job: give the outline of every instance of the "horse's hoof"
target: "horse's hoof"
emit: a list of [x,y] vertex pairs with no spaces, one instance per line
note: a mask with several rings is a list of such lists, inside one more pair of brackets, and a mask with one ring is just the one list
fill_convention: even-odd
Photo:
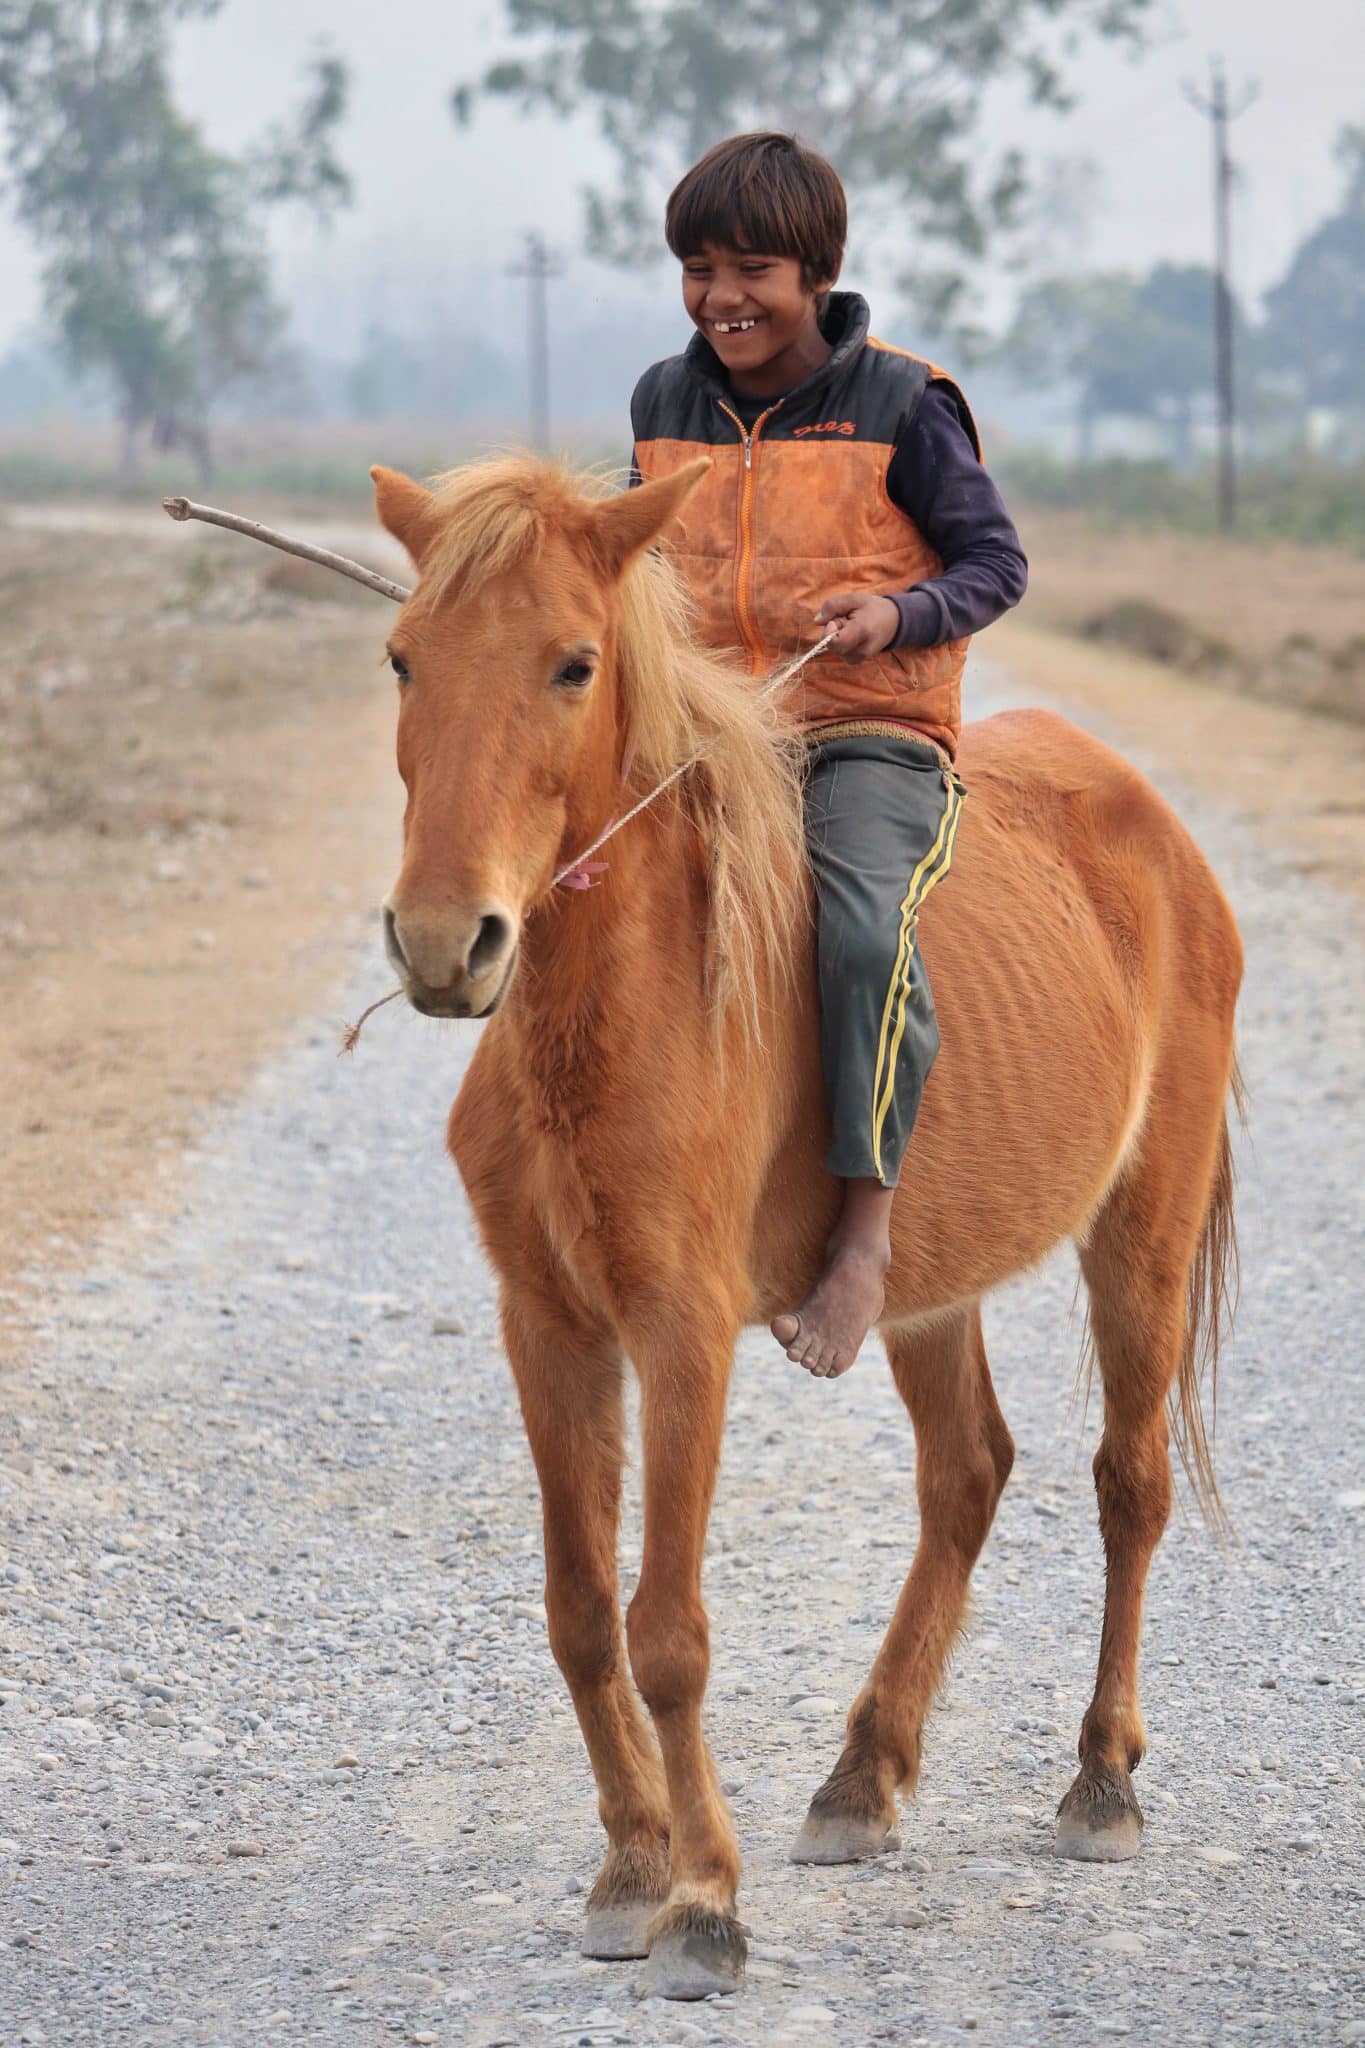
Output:
[[798,1864],[832,1865],[861,1861],[898,1850],[902,1842],[894,1825],[882,1819],[811,1808],[789,1852],[789,1860]]
[[1134,1858],[1139,1850],[1144,1821],[1128,1772],[1111,1768],[1095,1774],[1082,1770],[1060,1804],[1053,1851],[1060,1857],[1089,1862],[1118,1862]]
[[580,1952],[586,1957],[606,1961],[632,1960],[644,1958],[649,1954],[648,1928],[659,1909],[660,1900],[636,1899],[587,1909]]
[[690,2001],[738,1991],[743,1983],[747,1944],[737,1922],[691,1908],[679,1924],[665,1925],[654,1935],[642,1979],[641,1996]]

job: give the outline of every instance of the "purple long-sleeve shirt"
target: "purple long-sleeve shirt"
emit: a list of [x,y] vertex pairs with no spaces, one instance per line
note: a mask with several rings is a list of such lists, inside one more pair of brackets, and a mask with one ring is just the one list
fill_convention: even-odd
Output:
[[943,561],[942,573],[894,597],[902,618],[895,646],[931,646],[982,630],[1019,602],[1027,586],[1028,564],[1016,529],[987,470],[980,462],[952,391],[942,384],[927,386],[909,429],[896,447],[887,474],[888,496],[908,515]]

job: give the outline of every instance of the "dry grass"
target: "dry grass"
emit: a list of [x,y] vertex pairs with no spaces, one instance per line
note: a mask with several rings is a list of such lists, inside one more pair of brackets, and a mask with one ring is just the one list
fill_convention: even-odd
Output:
[[239,1080],[292,1018],[324,1000],[336,967],[322,957],[346,919],[377,901],[396,847],[401,795],[391,763],[391,702],[377,666],[388,606],[334,579],[308,588],[226,535],[162,540],[10,530],[0,577],[0,631],[8,654],[0,684],[0,1060],[8,1084],[0,1101],[0,1289],[32,1259],[76,1247],[131,1197],[150,1194],[204,1102]]
[[1032,566],[1026,617],[1037,627],[1109,640],[1142,655],[1258,697],[1365,720],[1365,557],[1328,548],[1264,542],[1226,542],[1208,536],[1099,529],[1079,515],[1029,509],[1020,514],[1020,526]]

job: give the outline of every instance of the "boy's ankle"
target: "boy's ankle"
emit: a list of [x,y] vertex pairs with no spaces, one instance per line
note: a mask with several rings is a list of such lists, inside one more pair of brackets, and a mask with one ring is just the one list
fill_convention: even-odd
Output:
[[891,1247],[888,1235],[855,1230],[851,1232],[837,1231],[827,1245],[826,1264],[827,1268],[845,1260],[865,1265],[881,1277],[885,1276],[891,1261]]

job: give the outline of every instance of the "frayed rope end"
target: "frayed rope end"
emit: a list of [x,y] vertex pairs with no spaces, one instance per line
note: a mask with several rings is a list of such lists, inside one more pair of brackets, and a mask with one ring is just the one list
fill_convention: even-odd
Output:
[[396,999],[403,993],[402,988],[394,988],[389,994],[367,1007],[356,1022],[345,1026],[338,1057],[345,1056],[353,1052],[358,1044],[365,1023],[374,1012]]

